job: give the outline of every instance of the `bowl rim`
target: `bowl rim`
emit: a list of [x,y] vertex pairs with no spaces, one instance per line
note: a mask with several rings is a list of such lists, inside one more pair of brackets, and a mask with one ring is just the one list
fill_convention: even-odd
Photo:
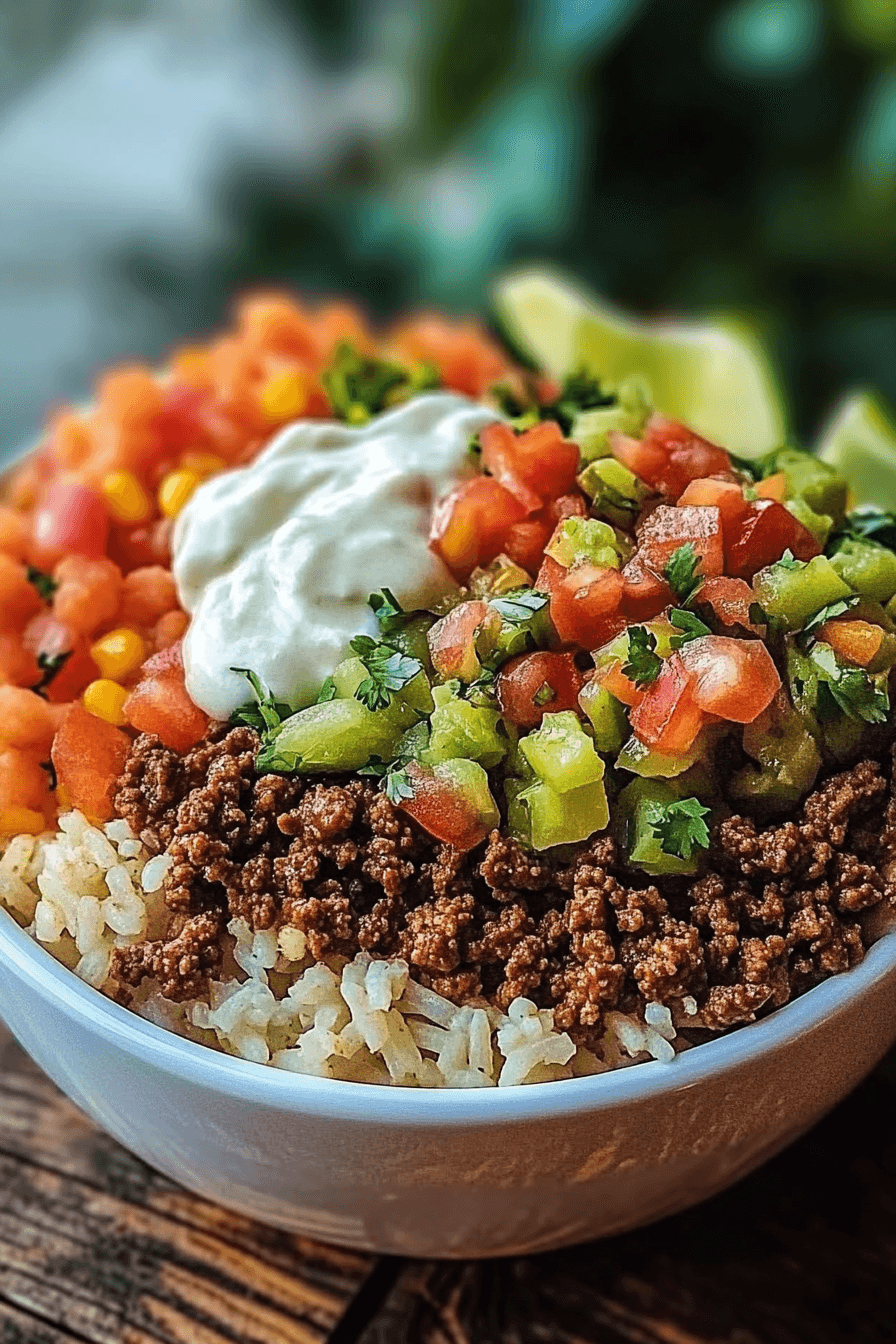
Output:
[[896,929],[887,931],[869,947],[860,965],[835,975],[760,1020],[683,1052],[670,1063],[652,1061],[596,1075],[523,1086],[470,1089],[394,1087],[299,1074],[231,1056],[162,1028],[111,1000],[76,975],[20,927],[10,913],[0,907],[0,1017],[6,993],[16,993],[15,979],[24,982],[79,1027],[131,1058],[182,1081],[278,1112],[299,1112],[306,1117],[359,1120],[393,1126],[440,1127],[446,1124],[485,1126],[568,1117],[611,1110],[666,1095],[671,1096],[732,1073],[806,1035],[816,1033],[853,1008],[890,977],[896,980]]

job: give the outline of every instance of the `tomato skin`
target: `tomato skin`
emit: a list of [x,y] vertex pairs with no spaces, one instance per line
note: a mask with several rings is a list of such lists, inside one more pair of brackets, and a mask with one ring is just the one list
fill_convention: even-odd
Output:
[[629,620],[636,622],[650,619],[660,614],[673,600],[671,590],[666,582],[636,555],[622,568],[623,580],[622,611]]
[[511,525],[503,538],[503,553],[531,575],[537,574],[544,556],[544,550],[554,529],[536,516]]
[[703,575],[720,575],[724,568],[724,547],[721,520],[718,508],[711,506],[671,506],[661,505],[652,511],[638,529],[637,559],[656,574],[662,574],[675,551],[687,544],[691,545],[699,561],[696,572]]
[[723,473],[733,478],[730,458],[726,452],[681,424],[654,411],[647,422],[641,441],[611,431],[609,438],[614,455],[641,479],[667,498],[677,500],[690,481]]
[[558,523],[571,516],[585,517],[588,513],[588,504],[583,494],[578,490],[571,490],[549,501],[543,508],[539,517],[543,518],[550,526],[552,534]]
[[37,554],[45,563],[69,554],[77,554],[93,560],[104,557],[109,528],[109,517],[104,499],[97,491],[73,481],[57,480],[51,484],[34,517],[33,532]]
[[622,672],[622,663],[617,660],[613,660],[605,666],[597,669],[594,676],[612,695],[622,703],[630,707],[640,704],[644,697],[644,690],[638,688],[632,680]]
[[695,479],[689,483],[678,500],[678,507],[695,506],[710,506],[718,508],[721,520],[723,535],[736,535],[739,525],[749,512],[750,504],[744,497],[741,484],[721,476]]
[[432,626],[427,637],[431,660],[436,671],[443,679],[458,677],[466,681],[473,680],[481,669],[475,646],[476,637],[484,623],[492,616],[496,625],[500,626],[500,618],[491,610],[486,602],[477,600],[461,603]]
[[759,635],[759,627],[750,622],[749,609],[756,597],[751,587],[742,579],[719,576],[706,579],[699,590],[695,599],[698,605],[707,605],[722,624],[729,626],[739,625]]
[[464,852],[474,848],[487,837],[489,830],[477,812],[464,797],[449,781],[439,778],[433,771],[421,766],[418,762],[410,762],[405,772],[414,789],[413,797],[401,800],[397,806],[416,821],[431,835],[442,842]]
[[659,677],[647,687],[642,702],[631,710],[630,721],[633,732],[645,744],[668,755],[680,755],[692,745],[706,719],[706,714],[695,702],[693,696],[693,679],[684,665],[680,654],[675,653],[665,660]]
[[734,639],[723,636],[708,635],[690,641],[682,647],[680,655],[683,664],[692,680],[691,692],[694,702],[701,710],[732,722],[751,723],[768,707],[781,687],[781,680],[768,649],[760,639]]
[[758,570],[777,561],[789,549],[797,560],[807,561],[822,553],[821,549],[806,528],[779,502],[767,499],[759,499],[751,503],[749,511],[741,524],[738,535],[727,546],[726,572],[735,577],[751,579]]
[[91,681],[101,676],[99,670],[90,654],[87,640],[57,618],[50,610],[45,610],[31,620],[25,628],[22,641],[24,647],[36,658],[41,655],[51,658],[64,653],[70,655],[46,687],[45,694],[52,703],[66,703],[75,699]]
[[[572,710],[578,713],[578,696],[587,679],[576,665],[574,654],[558,652],[535,652],[517,656],[506,663],[496,679],[496,690],[501,711],[508,720],[519,727],[527,729],[540,727],[544,714]],[[535,698],[546,684],[555,694],[545,704],[539,705]]]
[[459,581],[463,582],[477,565],[487,564],[500,553],[504,536],[508,528],[525,516],[525,508],[495,478],[479,476],[461,484],[438,503],[434,511],[430,535],[430,545]]
[[551,620],[561,641],[589,649],[597,647],[606,641],[608,628],[622,619],[618,614],[624,586],[624,578],[619,570],[585,563],[564,571],[561,578],[554,580],[551,590],[550,607]]

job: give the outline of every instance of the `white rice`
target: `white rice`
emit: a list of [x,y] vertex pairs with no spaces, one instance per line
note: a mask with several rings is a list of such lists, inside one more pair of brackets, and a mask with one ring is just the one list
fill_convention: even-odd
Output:
[[[411,1087],[501,1087],[591,1074],[649,1059],[670,1061],[686,1043],[678,1038],[669,1009],[657,1003],[646,1004],[643,1017],[610,1012],[600,1054],[576,1047],[568,1035],[554,1027],[553,1013],[522,997],[512,1001],[506,1014],[483,1002],[460,1007],[410,979],[406,962],[358,956],[317,964],[307,955],[305,935],[293,927],[253,932],[245,919],[230,922],[223,979],[211,982],[208,997],[178,1004],[163,997],[156,983],[143,984],[131,1005],[145,1018],[172,1031],[255,1063],[325,1077]],[[108,977],[112,950],[163,935],[168,917],[162,889],[171,858],[151,853],[121,819],[95,828],[78,811],[61,815],[56,836],[16,836],[0,856],[0,901],[39,942],[89,984],[110,994],[118,988]],[[684,1016],[696,1011],[696,1004],[684,1003]]]

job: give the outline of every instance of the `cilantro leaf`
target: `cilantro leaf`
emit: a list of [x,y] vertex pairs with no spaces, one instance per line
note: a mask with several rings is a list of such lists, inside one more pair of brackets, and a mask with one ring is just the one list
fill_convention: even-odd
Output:
[[36,589],[38,593],[45,602],[50,602],[58,586],[58,582],[49,574],[29,564],[27,568],[27,579]]
[[628,677],[640,688],[656,681],[662,669],[663,661],[656,653],[657,642],[654,633],[641,624],[629,627],[629,646],[628,657],[622,668],[623,674]]
[[674,608],[669,613],[669,620],[681,633],[671,637],[670,643],[673,650],[677,650],[692,640],[712,633],[709,627],[691,612],[678,608]]
[[408,398],[416,392],[439,386],[439,375],[432,365],[409,367],[390,361],[365,356],[348,342],[343,342],[337,348],[331,362],[322,375],[322,382],[335,416],[353,423],[363,423],[387,407]]
[[665,566],[664,576],[672,591],[677,603],[682,607],[687,606],[698,590],[703,580],[696,572],[699,560],[692,543],[688,542],[676,549]]
[[[845,536],[850,536],[863,540],[872,541],[888,549],[896,551],[896,514],[878,509],[872,506],[861,506],[848,514],[844,530],[830,541],[835,542]],[[826,553],[830,554],[830,544]]]
[[497,612],[505,622],[511,625],[522,625],[534,615],[545,608],[549,600],[548,595],[533,589],[521,588],[510,593],[503,597],[494,599],[490,603],[491,608]]
[[549,703],[557,697],[556,691],[546,680],[533,695],[533,701],[536,706],[541,707]]
[[604,393],[598,380],[583,370],[569,373],[564,380],[560,394],[554,402],[541,408],[541,419],[555,419],[564,434],[568,434],[577,415],[584,411],[615,404],[615,397]]
[[368,674],[355,690],[354,697],[372,711],[388,708],[395,693],[402,690],[423,670],[421,661],[406,655],[384,643],[378,643],[367,636],[357,636],[350,643],[350,648],[363,662]]
[[388,799],[393,805],[397,805],[403,800],[414,798],[415,790],[413,784],[406,770],[392,771],[385,776],[384,785],[384,791]]
[[686,860],[690,859],[696,848],[708,849],[710,841],[709,832],[704,819],[711,810],[703,806],[696,797],[677,800],[662,807],[660,814],[650,821],[651,829],[660,842],[663,853]]
[[384,588],[370,594],[367,604],[374,614],[382,632],[386,635],[394,633],[404,627],[410,618],[410,614],[405,611],[390,589]]
[[327,676],[322,683],[315,701],[316,704],[328,703],[336,698],[336,687],[332,676]]
[[789,547],[775,564],[787,570],[797,570],[805,567],[805,562],[800,561],[795,558]]
[[858,593],[826,605],[808,619],[798,637],[801,644],[807,645],[813,638],[817,638],[818,630],[829,620],[843,615],[859,603],[860,599]]
[[845,666],[838,661],[831,646],[818,642],[812,649],[809,656],[819,679],[819,692],[824,688],[834,703],[835,707],[852,720],[874,724],[886,722],[889,712],[889,697],[885,681],[877,682],[861,669]]
[[255,698],[234,710],[229,718],[232,724],[253,727],[266,742],[279,728],[282,722],[294,713],[293,708],[284,702],[276,701],[268,688],[256,674],[248,669],[231,667],[230,671],[245,676],[249,683]]
[[474,680],[465,686],[458,681],[458,694],[461,698],[468,699],[478,698],[483,695],[492,695],[497,673],[496,669],[485,665]]
[[40,681],[30,688],[36,693],[46,699],[45,692],[72,655],[73,650],[67,650],[54,655],[39,653],[37,657],[37,663],[42,675]]

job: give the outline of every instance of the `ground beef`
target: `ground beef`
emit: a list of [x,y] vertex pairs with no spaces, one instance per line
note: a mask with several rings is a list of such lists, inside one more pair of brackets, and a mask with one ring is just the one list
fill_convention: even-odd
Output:
[[558,857],[531,854],[497,830],[480,849],[465,855],[430,837],[391,804],[373,781],[356,777],[305,779],[259,774],[253,765],[260,741],[250,728],[219,728],[183,759],[149,735],[136,740],[117,793],[117,810],[149,844],[174,856],[164,892],[173,918],[166,938],[116,952],[113,972],[123,986],[154,976],[171,999],[195,997],[220,967],[226,923],[238,915],[258,929],[288,924],[303,931],[313,957],[352,956],[361,948],[376,956],[405,958],[416,980],[457,1002],[483,997],[504,1009],[520,994],[555,1010],[555,1022],[581,1043],[595,1043],[608,1009],[631,1011],[649,1000],[677,1009],[688,995],[698,1003],[698,1025],[715,1030],[746,1022],[862,959],[860,914],[881,902],[896,904],[896,889],[889,879],[896,855],[896,795],[892,767],[870,759],[825,780],[789,821],[763,827],[747,816],[729,816],[714,829],[706,870],[698,879],[666,878],[650,882],[625,868],[612,838],[598,837]]

